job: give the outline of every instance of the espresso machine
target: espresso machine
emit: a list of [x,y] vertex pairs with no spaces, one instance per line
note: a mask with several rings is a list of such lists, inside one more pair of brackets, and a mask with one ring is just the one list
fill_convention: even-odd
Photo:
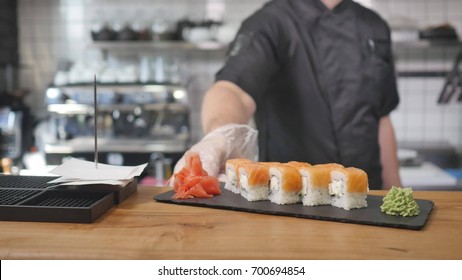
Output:
[[0,67],[0,76],[5,76],[5,79],[0,79],[0,160],[1,164],[0,169],[0,173],[10,173],[13,167],[17,170],[22,164],[22,157],[25,152],[30,149],[32,142],[32,128],[33,118],[28,107],[24,102],[24,97],[29,93],[28,90],[17,88],[17,69],[11,65],[7,65],[4,67]]
[[22,125],[22,111],[15,111],[8,107],[0,107],[0,158],[7,158],[16,159],[21,156],[22,148],[22,133],[21,129]]
[[92,84],[75,84],[64,86],[50,86],[46,91],[46,104],[48,113],[47,126],[49,138],[45,139],[43,148],[47,165],[57,165],[62,163],[63,159],[70,156],[90,160],[94,160],[94,140],[95,122],[97,126],[99,160],[103,163],[115,165],[135,165],[149,162],[154,158],[158,159],[160,155],[169,166],[165,170],[169,169],[183,154],[187,149],[190,139],[189,109],[187,89],[178,85],[142,84],[97,84],[97,116],[94,112],[94,89]]

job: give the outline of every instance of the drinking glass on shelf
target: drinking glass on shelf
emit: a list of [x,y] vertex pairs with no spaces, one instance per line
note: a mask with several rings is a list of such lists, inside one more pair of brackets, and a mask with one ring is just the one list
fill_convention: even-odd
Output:
[[166,66],[165,62],[165,58],[161,56],[158,56],[154,58],[153,63],[154,77],[154,81],[158,83],[165,83],[167,80]]
[[139,78],[140,82],[145,83],[149,82],[151,79],[152,73],[151,66],[150,57],[146,56],[142,56],[144,57],[141,57],[140,61]]
[[155,14],[151,28],[153,40],[157,41],[165,39],[165,34],[167,34],[169,29],[169,23],[165,17],[165,13],[163,11],[159,11]]

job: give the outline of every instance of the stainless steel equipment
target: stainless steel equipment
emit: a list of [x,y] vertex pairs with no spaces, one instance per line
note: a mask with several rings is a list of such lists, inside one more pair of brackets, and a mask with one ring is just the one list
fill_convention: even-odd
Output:
[[462,102],[462,49],[455,59],[453,67],[451,71],[447,75],[445,83],[441,92],[438,99],[438,103],[441,104],[449,103],[453,97],[459,102]]
[[22,111],[14,111],[7,107],[1,107],[0,110],[0,158],[7,158],[16,159],[21,156],[22,148]]
[[[188,96],[185,88],[177,85],[135,84],[99,84],[97,93],[98,107],[97,123],[98,127],[98,146],[100,162],[118,165],[128,165],[148,162],[152,153],[161,153],[174,162],[186,151],[190,135]],[[49,115],[48,126],[53,136],[44,143],[44,151],[46,156],[47,164],[60,164],[63,158],[69,156],[82,157],[88,160],[93,160],[94,146],[94,125],[93,86],[89,84],[55,87],[48,87],[46,94],[46,102]]]

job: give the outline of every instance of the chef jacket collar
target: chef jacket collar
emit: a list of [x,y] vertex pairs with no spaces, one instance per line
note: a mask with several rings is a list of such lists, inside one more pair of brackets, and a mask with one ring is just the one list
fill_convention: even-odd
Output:
[[312,1],[321,12],[326,13],[324,12],[333,13],[337,13],[342,11],[346,9],[352,0],[345,0],[341,1],[338,5],[331,10],[320,0],[314,0],[316,1]]
[[[333,10],[328,9],[320,0],[306,0],[304,1],[292,1],[288,2],[291,7],[292,5],[292,10],[299,14],[299,18],[302,19],[305,26],[311,26],[322,17],[328,17],[333,14],[340,14],[347,10],[351,4],[352,0],[344,0],[337,5]],[[280,3],[283,4],[284,0]]]

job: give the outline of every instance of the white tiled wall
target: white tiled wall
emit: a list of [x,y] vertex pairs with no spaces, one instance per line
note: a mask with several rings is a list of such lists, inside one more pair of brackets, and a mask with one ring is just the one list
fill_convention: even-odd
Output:
[[390,20],[394,18],[411,18],[419,27],[423,28],[444,23],[450,23],[457,27],[459,35],[462,35],[462,19],[461,15],[462,11],[462,1],[458,0],[389,0],[360,0],[359,2],[363,2],[376,11],[386,19]]
[[[38,115],[44,114],[42,103],[45,88],[52,80],[58,61],[62,59],[77,60],[86,55],[90,41],[89,28],[91,22],[96,16],[109,18],[115,14],[127,20],[136,16],[155,17],[158,10],[174,20],[189,15],[194,18],[203,18],[213,10],[222,12],[224,7],[223,19],[228,22],[239,22],[267,1],[263,0],[135,0],[128,1],[118,0],[18,0],[19,19],[20,57],[23,66],[22,77],[22,85],[33,90],[29,100]],[[462,104],[437,105],[436,101],[444,81],[444,77],[428,78],[408,77],[398,79],[401,98],[401,105],[392,115],[399,141],[447,141],[462,151]],[[449,22],[455,26],[462,39],[462,0],[357,0],[380,13],[386,20],[401,17],[410,17],[421,27]],[[201,135],[199,112],[202,95],[213,80],[213,75],[223,61],[223,53],[192,52],[179,54],[187,70],[194,75],[189,89],[191,97],[193,135],[197,140]],[[422,70],[430,70],[447,71],[451,67],[453,58],[457,50],[441,48],[440,49],[396,50],[397,71]]]
[[443,86],[444,78],[401,78],[399,81],[399,89],[401,93],[401,103],[396,111],[391,114],[398,139],[410,141],[422,141],[426,142],[433,141],[448,141],[455,146],[460,145],[462,120],[461,105],[454,103],[438,105],[436,101]]

